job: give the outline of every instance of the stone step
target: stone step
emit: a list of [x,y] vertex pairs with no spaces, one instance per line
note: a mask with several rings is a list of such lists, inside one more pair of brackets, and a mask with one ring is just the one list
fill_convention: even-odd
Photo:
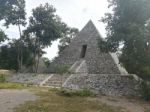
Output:
[[77,73],[76,72],[76,71],[83,61],[82,59],[77,61],[72,65],[72,68],[71,66],[70,71]]
[[53,77],[50,79],[48,80],[56,80],[57,82],[57,80],[62,78],[63,79],[67,77]]
[[62,82],[48,82],[45,84],[62,84]]
[[55,75],[57,74],[53,75],[49,80],[46,81],[48,82],[44,82],[46,83],[42,85],[44,86],[57,87],[61,87],[64,82],[66,81],[69,76],[70,75],[66,75],[60,76],[62,75]]
[[52,86],[57,87],[61,87],[61,84],[45,84],[42,86],[49,86],[54,87]]
[[62,79],[61,78],[55,79],[51,79],[46,82],[64,82],[62,81],[66,80],[67,77],[66,77]]
[[53,81],[51,80],[46,82],[57,83],[61,83],[63,81]]

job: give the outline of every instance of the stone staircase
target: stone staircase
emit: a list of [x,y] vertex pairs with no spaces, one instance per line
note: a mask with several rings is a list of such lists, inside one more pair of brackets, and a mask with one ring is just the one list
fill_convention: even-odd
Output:
[[[40,85],[41,86],[47,87],[51,87],[58,88],[62,86],[66,83],[67,83],[70,78],[71,77],[75,74],[70,75],[66,74],[67,75],[62,75],[62,76],[58,74],[54,74],[50,76],[43,81]],[[68,70],[74,73],[87,73],[87,68],[85,60],[81,59],[77,61],[71,66],[72,67]]]
[[51,87],[58,88],[62,86],[65,81],[66,81],[69,76],[68,75],[64,75],[62,76],[58,74],[55,74],[52,76],[48,79],[46,79],[48,80],[44,82],[46,83],[44,83],[40,86]]

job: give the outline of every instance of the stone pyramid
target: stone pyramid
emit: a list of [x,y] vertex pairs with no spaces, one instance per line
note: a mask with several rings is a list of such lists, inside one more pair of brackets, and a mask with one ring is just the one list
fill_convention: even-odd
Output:
[[63,80],[63,84],[62,86],[66,88],[77,89],[87,89],[92,90],[96,92],[108,95],[120,96],[131,95],[138,95],[139,83],[139,78],[132,74],[128,74],[125,69],[121,68],[118,63],[120,62],[115,54],[107,53],[102,52],[99,47],[99,43],[102,39],[102,38],[98,31],[92,22],[93,21],[89,21],[85,27],[80,31],[76,38],[72,39],[71,43],[69,45],[53,62],[48,69],[48,73],[57,73],[56,70],[57,72],[59,66],[68,66],[73,73],[71,74],[66,74],[60,78],[60,74],[52,74],[46,81],[45,85],[49,87],[59,87],[62,82],[62,78]]
[[54,73],[55,73],[57,67],[62,66],[67,66],[75,72],[86,72],[90,74],[120,74],[120,73],[119,69],[112,56],[108,53],[101,52],[100,48],[98,46],[98,42],[102,40],[102,38],[98,31],[91,20],[86,24],[86,25],[79,33],[76,38],[73,39],[70,44],[55,60],[51,65],[49,68],[49,72]]

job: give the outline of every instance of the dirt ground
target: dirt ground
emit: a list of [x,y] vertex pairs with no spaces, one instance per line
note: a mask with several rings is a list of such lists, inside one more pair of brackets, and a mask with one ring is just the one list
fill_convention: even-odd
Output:
[[31,92],[27,90],[10,90],[6,89],[8,90],[0,90],[0,112],[13,112],[13,108],[14,108],[19,105],[25,103],[27,101],[32,101],[36,100],[37,97]]
[[[20,104],[24,104],[27,101],[35,101],[38,97],[33,93],[25,89],[23,90],[2,89],[1,91],[0,89],[0,112],[13,112],[13,108],[14,108],[20,105]],[[102,96],[98,96],[100,97],[94,97],[96,98],[90,97],[92,98],[87,98],[87,100],[91,100],[91,101],[93,100],[100,101],[100,102],[105,104],[109,106],[120,107],[124,108],[126,112],[127,109],[128,111],[129,112],[148,112],[150,111],[145,111],[146,108],[150,108],[150,102],[146,102],[135,99],[124,98],[114,97]]]
[[136,99],[123,98],[119,97],[111,97],[105,96],[101,96],[97,98],[88,98],[88,100],[97,100],[105,104],[116,107],[121,107],[129,111],[130,112],[146,112],[144,111],[148,112],[146,110],[146,108],[149,108],[150,110],[150,102],[139,101]]

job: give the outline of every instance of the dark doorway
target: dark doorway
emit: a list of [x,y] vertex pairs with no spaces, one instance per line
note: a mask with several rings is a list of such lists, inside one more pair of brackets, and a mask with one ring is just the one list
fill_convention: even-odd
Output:
[[84,58],[86,53],[87,45],[82,45],[82,50],[81,51],[80,58]]

